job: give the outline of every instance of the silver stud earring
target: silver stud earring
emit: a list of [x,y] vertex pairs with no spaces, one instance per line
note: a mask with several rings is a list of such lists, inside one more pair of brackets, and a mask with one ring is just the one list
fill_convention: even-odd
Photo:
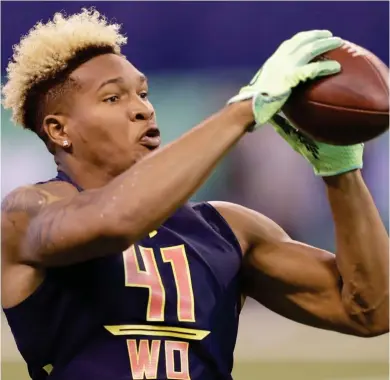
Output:
[[65,148],[69,148],[70,146],[70,144],[68,140],[65,140],[63,143],[63,147]]

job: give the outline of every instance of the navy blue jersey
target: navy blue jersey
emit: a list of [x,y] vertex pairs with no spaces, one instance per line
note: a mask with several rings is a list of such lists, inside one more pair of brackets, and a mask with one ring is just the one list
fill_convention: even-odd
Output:
[[[18,347],[28,365],[29,373],[34,380],[119,380],[142,379],[231,379],[231,374],[240,307],[239,270],[242,256],[239,244],[227,223],[209,203],[187,204],[180,208],[159,228],[123,252],[113,252],[105,257],[66,267],[48,269],[43,283],[31,296],[15,307],[4,310]],[[72,182],[64,173],[60,172],[53,180]]]

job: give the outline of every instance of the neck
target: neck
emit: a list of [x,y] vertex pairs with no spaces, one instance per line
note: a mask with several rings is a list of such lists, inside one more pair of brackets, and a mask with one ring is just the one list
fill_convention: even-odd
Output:
[[66,158],[60,155],[55,157],[55,161],[57,165],[57,169],[64,172],[70,177],[72,181],[85,190],[90,189],[98,188],[102,187],[111,181],[115,177],[120,173],[114,173],[108,169],[102,166],[98,166],[85,162],[80,161],[76,161],[73,157],[69,155]]

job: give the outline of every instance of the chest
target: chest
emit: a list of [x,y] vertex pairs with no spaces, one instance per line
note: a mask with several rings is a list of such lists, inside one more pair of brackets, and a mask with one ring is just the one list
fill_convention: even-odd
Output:
[[104,258],[87,263],[74,269],[71,283],[80,296],[85,298],[85,302],[108,324],[145,323],[161,322],[172,325],[185,323],[206,327],[212,319],[223,314],[225,309],[234,309],[239,297],[239,283],[238,279],[241,257],[234,242],[230,241],[206,220],[187,210],[184,212],[178,212],[156,231],[152,231],[149,235],[123,252],[114,253]]

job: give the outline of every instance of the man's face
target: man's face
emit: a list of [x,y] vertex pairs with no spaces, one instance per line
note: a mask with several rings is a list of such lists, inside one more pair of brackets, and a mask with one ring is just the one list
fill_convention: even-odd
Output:
[[155,119],[154,109],[147,97],[148,89],[146,77],[124,58],[113,54],[106,54],[94,58],[80,66],[71,74],[71,78],[76,80],[79,86],[72,100],[72,105],[68,116],[68,133],[71,140],[75,158],[85,160],[94,165],[98,165],[116,175],[121,173],[145,155],[160,146],[160,138]]

